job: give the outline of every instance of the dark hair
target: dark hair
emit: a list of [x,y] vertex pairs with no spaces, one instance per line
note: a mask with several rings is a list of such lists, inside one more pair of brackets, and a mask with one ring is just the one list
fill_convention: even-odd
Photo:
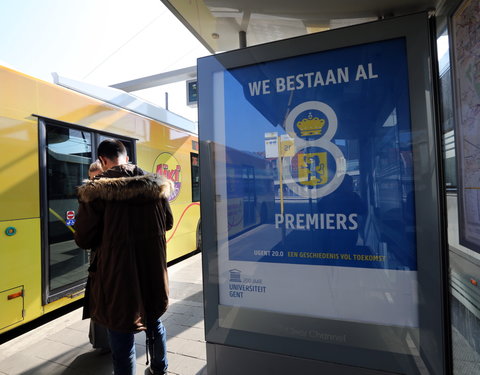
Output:
[[111,160],[115,160],[120,156],[127,154],[126,148],[121,141],[112,139],[106,139],[99,144],[97,152],[98,156],[105,157]]

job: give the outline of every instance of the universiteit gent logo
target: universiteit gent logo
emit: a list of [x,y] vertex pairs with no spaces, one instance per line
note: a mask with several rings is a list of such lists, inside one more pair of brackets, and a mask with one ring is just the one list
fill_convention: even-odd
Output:
[[180,192],[182,184],[181,173],[181,167],[176,158],[172,154],[168,153],[162,153],[155,159],[153,167],[153,172],[164,176],[169,180],[173,181],[174,185],[174,191],[169,198],[169,202],[175,200],[178,196]]
[[230,271],[229,269],[230,277],[230,282],[241,282],[241,271],[237,269],[231,269]]
[[343,154],[336,144],[331,141],[337,130],[337,116],[331,107],[323,102],[315,101],[309,101],[297,105],[288,115],[285,124],[285,130],[294,140],[296,153],[292,158],[283,158],[283,173],[286,183],[292,191],[301,196],[308,198],[317,198],[325,196],[336,190],[343,180],[346,170],[346,162]]

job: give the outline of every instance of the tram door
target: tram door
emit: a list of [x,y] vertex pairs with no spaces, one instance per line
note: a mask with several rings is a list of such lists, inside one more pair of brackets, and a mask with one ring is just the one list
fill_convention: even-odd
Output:
[[43,303],[47,304],[65,296],[82,292],[86,281],[88,265],[88,253],[84,250],[77,247],[74,241],[74,225],[78,207],[76,189],[88,175],[89,164],[96,159],[96,146],[105,138],[116,138],[124,142],[129,154],[130,160],[135,160],[133,140],[98,133],[90,129],[40,118],[40,154],[42,197],[42,240],[43,270],[42,274],[43,284]]

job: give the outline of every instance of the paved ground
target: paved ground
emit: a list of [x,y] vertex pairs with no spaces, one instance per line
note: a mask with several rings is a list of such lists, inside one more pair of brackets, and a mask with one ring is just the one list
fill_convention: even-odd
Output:
[[[16,374],[31,375],[110,375],[112,371],[110,354],[102,354],[92,348],[88,340],[89,320],[81,320],[82,309],[78,309],[25,334],[0,345],[0,374],[12,375]],[[206,357],[204,336],[201,261],[201,253],[169,268],[171,293],[170,306],[163,320],[168,336],[167,346],[169,363],[169,374],[188,375],[206,375]],[[145,371],[145,334],[136,334],[137,364],[137,375],[143,375]]]
[[[92,348],[88,340],[89,320],[81,320],[81,309],[76,310],[12,340],[0,345],[0,375],[110,375],[112,371],[110,354],[101,354]],[[169,268],[171,291],[171,305],[164,317],[164,323],[167,329],[168,341],[169,374],[186,375],[206,375],[206,359],[204,335],[201,263],[201,253]],[[480,355],[457,330],[453,328],[454,375],[469,375],[480,374]],[[143,375],[146,369],[145,344],[145,335],[139,333],[136,337],[137,353],[137,375]]]

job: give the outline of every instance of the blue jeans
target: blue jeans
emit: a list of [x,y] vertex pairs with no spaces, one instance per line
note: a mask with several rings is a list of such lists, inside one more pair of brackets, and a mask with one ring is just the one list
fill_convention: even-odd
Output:
[[[108,329],[110,346],[112,351],[113,367],[115,375],[136,375],[136,355],[134,338],[134,334],[121,332]],[[148,338],[148,349],[151,359],[151,367],[155,372],[162,373],[167,371],[168,363],[166,355],[166,330],[160,318],[158,320],[154,320],[148,324],[146,333]]]

